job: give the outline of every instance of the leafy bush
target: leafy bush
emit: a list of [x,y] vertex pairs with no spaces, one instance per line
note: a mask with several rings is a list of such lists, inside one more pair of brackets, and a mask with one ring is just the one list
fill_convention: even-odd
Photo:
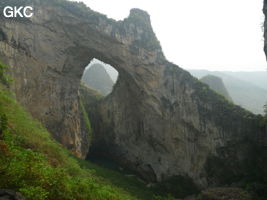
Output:
[[3,112],[2,114],[0,109],[0,139],[1,139],[3,133],[7,128],[7,118],[5,114]]

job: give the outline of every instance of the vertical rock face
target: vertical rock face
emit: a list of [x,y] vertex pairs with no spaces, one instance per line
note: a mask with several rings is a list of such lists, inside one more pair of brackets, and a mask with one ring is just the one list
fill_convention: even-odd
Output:
[[[129,17],[117,22],[93,11],[81,4],[55,0],[32,0],[24,2],[30,3],[34,6],[35,14],[31,19],[12,19],[0,18],[0,56],[6,64],[12,66],[12,74],[15,80],[14,88],[18,100],[53,133],[54,137],[78,156],[84,157],[88,150],[88,136],[81,131],[78,90],[82,74],[85,67],[92,59],[96,58],[115,67],[120,75],[112,94],[99,103],[97,117],[92,121],[94,129],[94,148],[100,149],[121,163],[136,171],[149,181],[161,181],[177,175],[190,176],[200,187],[215,182],[212,175],[207,172],[208,160],[215,157],[230,162],[237,162],[244,160],[247,141],[257,141],[261,139],[262,130],[257,126],[257,120],[254,115],[240,108],[229,103],[195,79],[187,72],[166,60],[162,52],[161,47],[152,29],[149,15],[145,12],[138,9],[131,10]],[[2,0],[0,6],[9,4],[12,0]],[[239,169],[235,164],[233,173],[239,174]]]

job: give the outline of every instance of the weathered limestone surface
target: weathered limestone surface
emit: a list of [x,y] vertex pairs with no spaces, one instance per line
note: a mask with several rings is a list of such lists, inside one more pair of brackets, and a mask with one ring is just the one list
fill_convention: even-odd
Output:
[[[136,171],[149,181],[160,181],[176,175],[189,175],[199,186],[206,186],[211,180],[206,170],[207,160],[212,157],[238,162],[245,157],[244,151],[247,140],[259,140],[262,132],[258,126],[254,115],[225,101],[191,76],[188,72],[169,62],[165,58],[160,45],[152,29],[149,15],[145,12],[138,9],[131,10],[129,17],[122,21],[117,22],[91,10],[82,5],[58,0],[31,0],[19,2],[33,5],[35,10],[34,18],[26,19],[0,19],[0,57],[4,62],[12,67],[12,74],[15,80],[13,87],[19,101],[23,105],[53,133],[54,137],[79,157],[85,157],[88,151],[88,135],[81,130],[78,89],[84,68],[94,57],[110,64],[116,68],[120,75],[114,90],[110,95],[99,103],[97,117],[92,121],[95,132],[94,148],[98,148],[107,153],[124,165]],[[0,6],[10,5],[11,0],[1,0]]]

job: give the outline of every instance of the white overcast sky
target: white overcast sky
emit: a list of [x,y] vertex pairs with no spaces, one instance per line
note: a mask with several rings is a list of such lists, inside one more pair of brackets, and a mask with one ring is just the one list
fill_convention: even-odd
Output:
[[262,12],[263,0],[78,0],[82,1],[92,9],[102,13],[113,19],[121,20],[127,17],[131,8],[139,8],[145,10],[150,14],[153,28],[157,36],[161,43],[164,53],[168,60],[186,69],[200,69],[217,70],[240,71],[261,71],[266,70],[267,65],[263,49],[263,33],[261,28],[264,18]]

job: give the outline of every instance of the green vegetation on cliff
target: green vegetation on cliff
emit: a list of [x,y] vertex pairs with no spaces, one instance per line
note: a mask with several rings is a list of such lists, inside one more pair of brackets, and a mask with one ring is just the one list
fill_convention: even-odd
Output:
[[80,99],[80,107],[82,114],[82,118],[85,123],[86,129],[86,133],[87,131],[89,135],[89,139],[90,141],[88,142],[91,142],[92,136],[92,132],[91,123],[87,113],[85,109],[83,101]]
[[8,68],[7,66],[0,63],[0,83],[6,86],[8,86],[11,81],[11,79],[6,73],[6,72]]

